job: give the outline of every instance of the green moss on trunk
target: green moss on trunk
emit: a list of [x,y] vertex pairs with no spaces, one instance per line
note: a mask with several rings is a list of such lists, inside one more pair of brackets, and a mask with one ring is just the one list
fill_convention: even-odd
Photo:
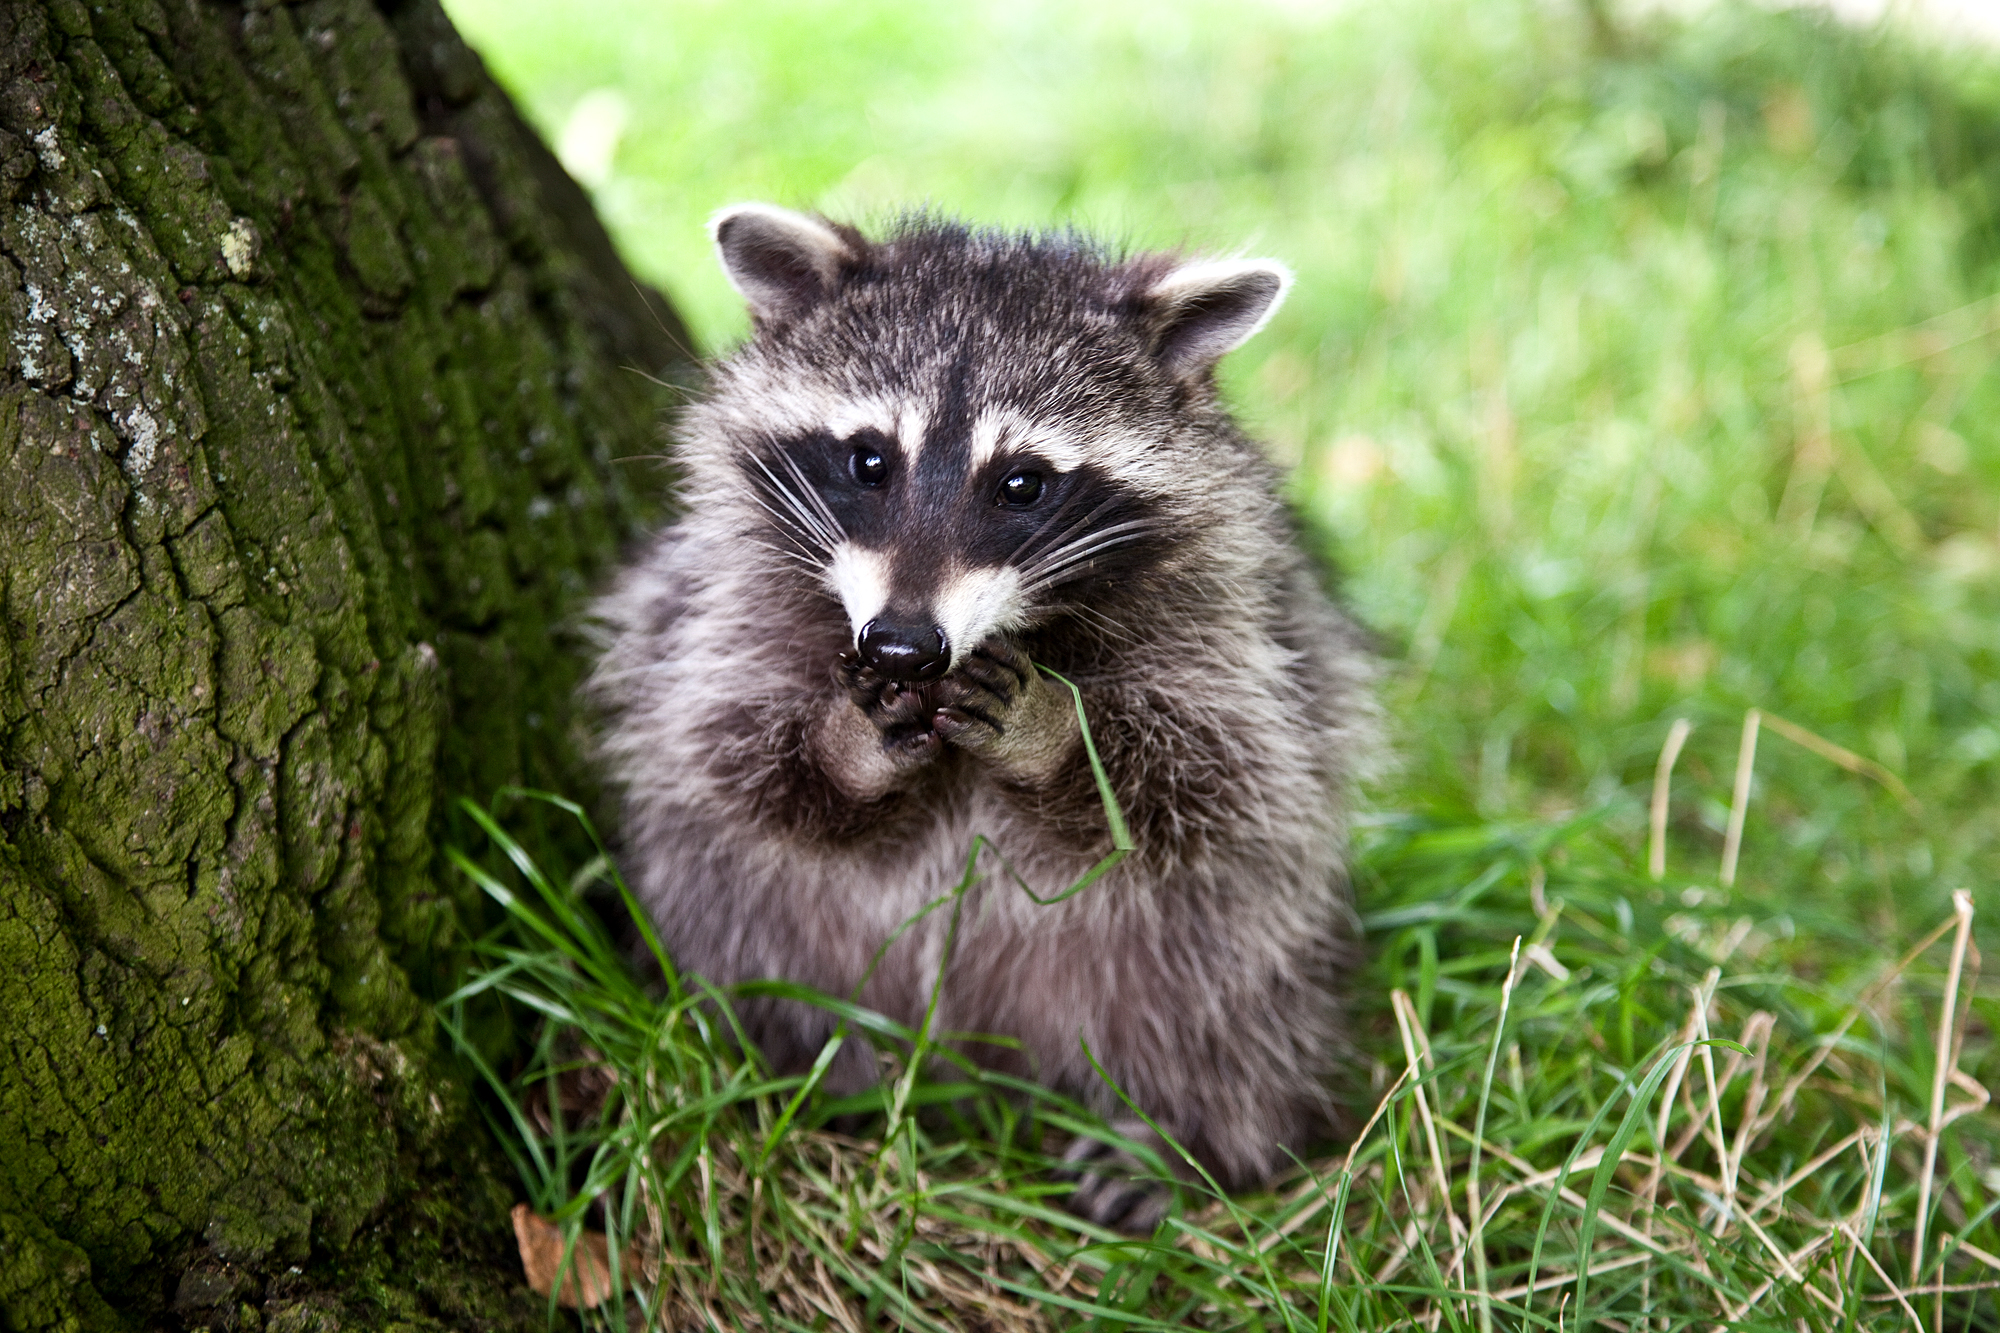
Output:
[[228,5],[197,0],[29,0],[0,8],[0,770],[0,1207],[0,1325],[24,1329],[132,1323],[277,1327],[540,1320],[507,1261],[506,1185],[426,1015],[456,928],[436,854],[445,797],[517,781],[578,787],[568,701],[580,665],[570,626],[581,592],[653,511],[649,467],[616,460],[653,452],[666,395],[644,376],[684,373],[681,326],[625,276],[588,207],[428,1]]

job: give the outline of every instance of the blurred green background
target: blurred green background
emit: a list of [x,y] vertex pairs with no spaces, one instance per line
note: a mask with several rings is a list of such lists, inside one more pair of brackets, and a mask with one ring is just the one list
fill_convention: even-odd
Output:
[[1689,901],[1728,906],[1714,876],[1743,710],[1765,708],[1899,774],[1916,804],[1766,731],[1738,896],[1797,937],[1788,962],[1814,972],[1849,940],[1870,954],[1939,920],[1956,886],[1992,905],[2000,845],[2000,375],[2000,61],[1975,43],[1743,6],[1637,18],[1605,3],[1245,3],[781,4],[453,0],[450,13],[588,186],[634,269],[672,294],[709,353],[743,334],[747,321],[710,256],[703,221],[720,204],[763,198],[867,224],[919,204],[1010,227],[1074,224],[1132,244],[1274,254],[1299,271],[1291,303],[1225,370],[1240,412],[1293,474],[1299,508],[1389,657],[1402,769],[1373,799],[1380,808],[1541,819],[1609,802],[1636,850],[1656,754],[1675,717],[1696,722],[1675,786],[1669,880]]

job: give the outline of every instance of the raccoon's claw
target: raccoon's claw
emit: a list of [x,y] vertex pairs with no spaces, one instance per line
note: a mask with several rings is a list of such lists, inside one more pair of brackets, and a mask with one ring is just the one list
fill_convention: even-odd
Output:
[[[987,733],[996,737],[1004,732],[1005,727],[999,720],[984,710],[966,703],[936,709],[931,720],[932,729],[942,739],[962,744],[982,737]],[[981,728],[986,729],[986,733],[980,733]]]
[[937,683],[933,727],[945,740],[975,747],[1007,733],[1012,712],[1033,681],[1033,668],[1025,653],[1006,640],[996,636],[980,643],[948,678]]
[[931,685],[932,728],[953,747],[977,753],[982,761],[1013,781],[1031,785],[1047,781],[1071,761],[1078,731],[1070,700],[1043,679],[1027,653],[1017,644],[997,635],[980,642],[947,676]]
[[885,679],[851,650],[839,654],[834,675],[859,710],[880,733],[884,748],[900,766],[922,761],[938,753],[943,743],[932,726],[932,706],[924,686],[912,686]]
[[893,734],[884,733],[883,748],[899,766],[904,767],[923,762],[935,756],[942,749],[942,741],[939,735],[928,727],[918,730],[903,730]]
[[1033,682],[1034,668],[1026,653],[1006,639],[996,636],[983,641],[967,657],[960,667],[958,673],[996,695],[1003,704],[1011,704],[1018,694],[1026,690]]

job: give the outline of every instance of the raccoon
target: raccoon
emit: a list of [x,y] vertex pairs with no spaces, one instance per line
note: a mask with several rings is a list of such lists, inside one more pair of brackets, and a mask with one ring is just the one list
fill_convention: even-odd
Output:
[[[1275,472],[1218,401],[1215,364],[1269,320],[1292,279],[1273,261],[1116,254],[1076,234],[1004,234],[919,215],[877,239],[817,216],[746,204],[712,220],[720,260],[755,324],[678,425],[685,508],[599,603],[607,644],[588,687],[603,719],[602,750],[622,801],[622,862],[679,965],[720,985],[773,977],[807,984],[915,1027],[938,986],[935,1030],[1009,1038],[960,1044],[970,1057],[1116,1113],[1122,1105],[1090,1060],[1226,1189],[1258,1184],[1324,1128],[1343,1035],[1337,991],[1358,939],[1344,862],[1346,807],[1378,750],[1371,655],[1299,550]],[[741,1018],[779,1072],[804,1072],[835,1031],[830,1014],[799,1002],[749,1001]],[[1051,904],[1022,893],[1005,866],[1044,897],[1076,880],[1111,844],[1071,693],[1041,667],[1072,681],[1137,850],[1088,890]],[[1073,1208],[1102,1222],[1145,1230],[1161,1198],[1088,1166],[1099,1145],[1080,1142]],[[883,944],[961,879],[976,834],[995,847],[956,915],[935,911]],[[826,1076],[834,1092],[864,1089],[878,1076],[871,1051],[850,1039]]]

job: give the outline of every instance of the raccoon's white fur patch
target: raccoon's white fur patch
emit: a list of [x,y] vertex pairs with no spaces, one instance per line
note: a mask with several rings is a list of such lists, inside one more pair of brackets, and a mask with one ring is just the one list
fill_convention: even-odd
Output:
[[1025,455],[1043,460],[1060,471],[1073,471],[1086,460],[1087,454],[1067,432],[1008,410],[988,410],[977,419],[971,432],[969,470],[976,471],[994,457],[1003,453]]
[[851,628],[856,634],[882,611],[888,599],[889,563],[886,553],[860,547],[852,542],[843,542],[836,546],[826,572],[826,582],[840,600],[848,616]]
[[760,375],[739,377],[727,404],[707,405],[701,415],[712,417],[725,431],[753,438],[775,434],[803,436],[822,429],[842,440],[864,430],[878,431],[899,444],[906,466],[913,466],[930,423],[926,405],[898,397],[844,394],[807,376],[781,379]]
[[[828,426],[829,422],[856,410],[862,404],[853,397],[837,394],[829,387],[800,376],[782,380],[762,373],[735,376],[727,399],[704,406],[689,418],[707,417],[718,427],[718,436],[750,440],[786,435],[802,435]],[[884,413],[880,426],[893,421],[894,417]]]
[[897,414],[893,428],[889,433],[902,445],[908,465],[913,467],[929,427],[929,413],[922,405],[915,403],[905,403]]
[[1086,464],[1093,464],[1137,490],[1154,494],[1170,494],[1185,484],[1185,471],[1171,450],[1163,448],[1161,439],[1130,431],[1104,430],[1082,435],[1057,424],[1039,421],[1016,410],[990,408],[975,421],[969,444],[969,470],[976,470],[997,455],[1041,461],[1061,472],[1070,472]]
[[1019,614],[1020,575],[1014,568],[1002,567],[959,568],[950,572],[939,588],[933,608],[934,620],[943,631],[954,669],[979,642],[996,633],[1012,628]]
[[1183,459],[1158,437],[1127,431],[1105,431],[1091,435],[1082,447],[1082,459],[1097,466],[1135,491],[1155,495],[1170,495],[1183,490],[1188,482]]
[[822,408],[824,428],[837,438],[844,439],[866,429],[878,431],[896,441],[901,448],[905,467],[914,467],[928,427],[929,414],[922,404],[879,397],[850,398]]

